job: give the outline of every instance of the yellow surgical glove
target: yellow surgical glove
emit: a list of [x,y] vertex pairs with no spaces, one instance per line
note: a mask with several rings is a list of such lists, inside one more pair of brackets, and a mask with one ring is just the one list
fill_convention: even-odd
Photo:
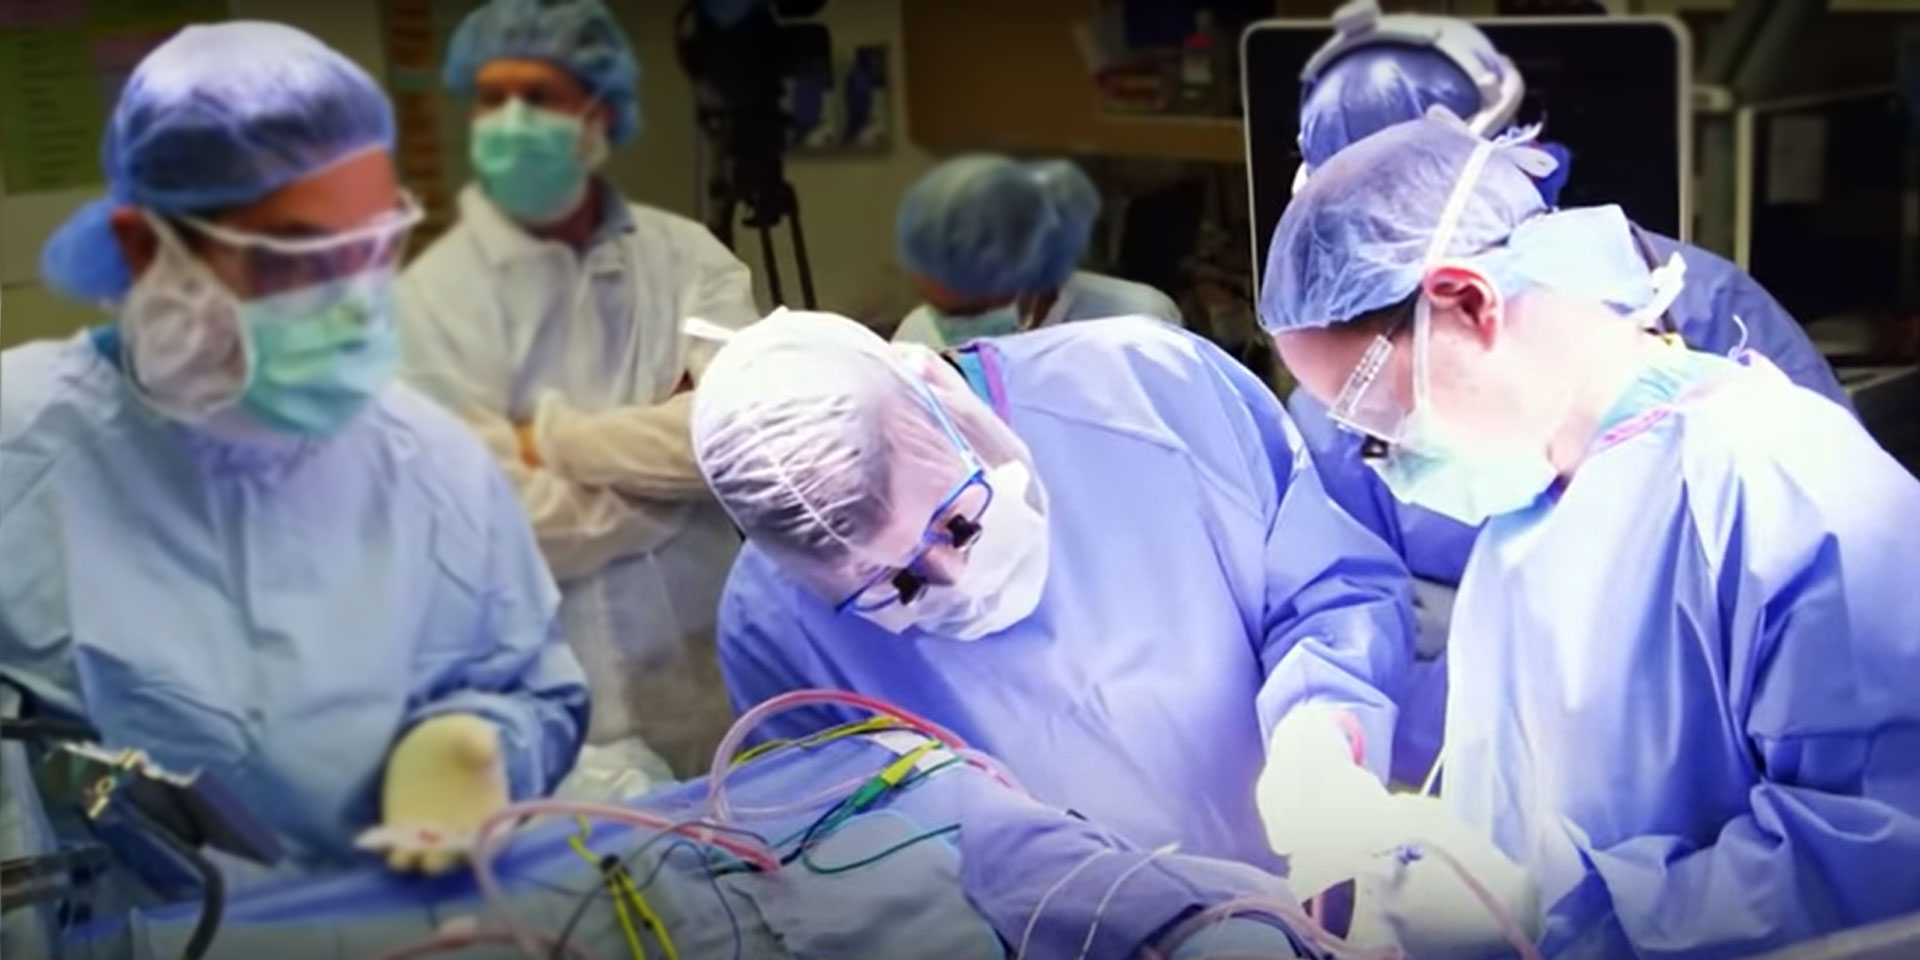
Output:
[[[471,714],[446,714],[423,721],[403,736],[387,761],[381,803],[384,827],[403,829],[429,829],[448,836],[472,833],[490,816],[511,802],[498,732],[492,722]],[[443,873],[461,861],[456,852],[395,849],[387,854],[392,870]]]

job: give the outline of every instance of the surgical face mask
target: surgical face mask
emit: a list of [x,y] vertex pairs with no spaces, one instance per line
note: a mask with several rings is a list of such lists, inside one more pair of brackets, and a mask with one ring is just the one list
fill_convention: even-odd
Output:
[[528,225],[542,226],[557,222],[575,211],[586,195],[590,173],[605,160],[608,150],[604,131],[596,124],[587,123],[584,117],[532,107],[517,98],[475,120],[471,132],[471,160],[488,197],[515,220]]
[[[193,227],[235,247],[277,246],[270,254],[247,256],[248,263],[280,258],[306,258],[303,266],[272,274],[316,278],[302,287],[242,300],[185,249],[168,225],[149,218],[161,242],[156,260],[134,285],[120,313],[127,368],[137,391],[157,411],[182,422],[203,424],[224,411],[238,409],[259,426],[285,433],[322,436],[340,428],[390,380],[397,365],[398,345],[392,319],[393,260],[419,210],[411,207],[387,222],[338,238],[314,242],[249,238],[215,226],[188,221]],[[322,279],[331,268],[348,269],[344,275]]]
[[1044,512],[1034,505],[1036,481],[1024,461],[1012,461],[986,473],[993,495],[978,523],[980,532],[965,560],[964,568],[953,584],[927,586],[909,601],[858,613],[895,634],[912,627],[947,640],[974,641],[1010,627],[1032,614],[1044,590],[1049,558],[1049,536]]
[[253,345],[253,376],[238,405],[256,422],[278,432],[312,436],[330,435],[352,419],[392,378],[398,365],[399,345],[392,317],[393,271],[375,270],[317,287],[241,304],[241,321]]
[[1427,385],[1428,345],[1431,324],[1429,303],[1423,296],[1415,307],[1414,332],[1415,405],[1399,427],[1398,436],[1384,456],[1367,460],[1396,498],[1475,526],[1492,517],[1530,507],[1557,475],[1544,450],[1519,447],[1501,449],[1465,442],[1434,411]]
[[931,309],[935,325],[947,347],[958,347],[977,339],[997,337],[1018,333],[1025,329],[1024,319],[1017,301],[970,316],[955,316],[936,309]]

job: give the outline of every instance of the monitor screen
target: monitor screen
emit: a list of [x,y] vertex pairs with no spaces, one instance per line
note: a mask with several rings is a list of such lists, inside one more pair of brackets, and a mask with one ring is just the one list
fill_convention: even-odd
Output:
[[1740,189],[1737,260],[1803,324],[1834,316],[1873,313],[1910,305],[1903,276],[1907,176],[1906,159],[1911,134],[1907,104],[1898,92],[1890,88],[1743,109],[1739,117]]
[[[1690,166],[1689,48],[1683,26],[1667,18],[1592,18],[1472,19],[1498,49],[1516,64],[1528,84],[1518,122],[1545,122],[1545,139],[1566,145],[1573,153],[1570,176],[1559,202],[1566,207],[1618,203],[1641,228],[1670,236],[1685,237],[1687,202],[1685,170]],[[1302,67],[1331,34],[1325,21],[1268,21],[1254,26],[1245,37],[1244,62],[1247,146],[1257,288],[1272,234],[1290,197],[1293,177],[1300,160],[1297,139]]]

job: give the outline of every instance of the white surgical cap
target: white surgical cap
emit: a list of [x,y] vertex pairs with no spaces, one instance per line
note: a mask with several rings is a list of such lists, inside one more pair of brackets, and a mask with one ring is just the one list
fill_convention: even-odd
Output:
[[835,602],[877,572],[904,562],[901,538],[882,534],[908,529],[909,548],[941,502],[967,474],[968,464],[928,405],[937,403],[984,468],[1030,458],[1024,445],[952,368],[929,350],[890,345],[861,324],[833,314],[780,311],[734,336],[718,353],[699,384],[691,417],[695,457],[720,502],[753,542],[822,598]]

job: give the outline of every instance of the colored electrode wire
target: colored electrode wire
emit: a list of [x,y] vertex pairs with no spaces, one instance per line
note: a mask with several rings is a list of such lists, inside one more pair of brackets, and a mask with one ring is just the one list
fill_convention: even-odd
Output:
[[849,863],[823,867],[812,862],[809,852],[803,851],[799,861],[813,873],[824,875],[833,875],[852,871],[878,862],[922,842],[958,832],[962,826],[956,823],[917,834],[869,856]]
[[772,698],[750,709],[731,727],[715,753],[709,774],[708,797],[704,812],[705,818],[717,823],[730,822],[730,812],[725,795],[727,775],[731,767],[730,762],[749,733],[769,716],[803,706],[821,704],[840,704],[891,717],[958,751],[966,748],[966,743],[942,727],[883,701],[856,693],[828,690],[797,690]]
[[[485,903],[517,946],[530,958],[542,955],[533,938],[520,928],[513,911],[505,898],[493,869],[495,835],[504,832],[502,828],[526,817],[550,814],[581,816],[624,823],[689,836],[692,840],[721,848],[754,866],[770,872],[778,870],[779,859],[766,848],[764,840],[737,828],[695,820],[675,823],[655,815],[621,807],[548,799],[511,805],[488,818],[477,831],[471,854],[472,868]],[[722,837],[714,831],[743,834],[760,841],[759,846],[750,846],[737,840]]]

